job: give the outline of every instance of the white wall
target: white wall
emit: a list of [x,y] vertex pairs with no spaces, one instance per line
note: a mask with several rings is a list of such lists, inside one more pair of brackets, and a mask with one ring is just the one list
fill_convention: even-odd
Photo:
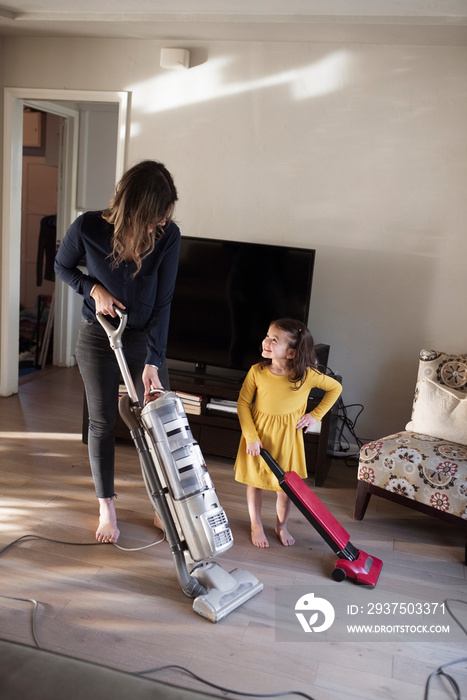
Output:
[[256,43],[209,43],[184,47],[192,49],[192,68],[186,71],[165,71],[159,67],[160,42],[140,40],[4,39],[3,72],[5,86],[131,91],[131,134],[128,149],[128,164],[147,157],[161,159],[174,174],[180,197],[177,214],[183,233],[313,247],[317,250],[310,327],[317,341],[331,344],[330,367],[343,376],[345,403],[365,405],[356,429],[362,438],[373,438],[400,429],[409,417],[420,348],[426,347],[467,353],[465,314],[467,238],[465,228],[467,217],[467,47]]
[[80,211],[98,210],[107,204],[115,189],[116,150],[118,135],[118,104],[95,104],[83,103],[75,106],[80,112],[78,170],[76,208]]

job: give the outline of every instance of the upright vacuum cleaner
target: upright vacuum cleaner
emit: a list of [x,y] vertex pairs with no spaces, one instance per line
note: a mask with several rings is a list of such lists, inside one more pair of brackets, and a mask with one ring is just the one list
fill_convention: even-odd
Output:
[[341,582],[347,577],[354,579],[359,583],[372,587],[376,585],[383,563],[380,559],[371,556],[353,546],[350,540],[350,536],[298,474],[291,471],[285,472],[267,450],[261,448],[261,456],[278,480],[282,489],[288,496],[331,548],[339,556],[332,573],[332,578],[336,581]]
[[114,307],[120,320],[118,327],[114,327],[104,316],[98,313],[97,318],[106,332],[117,359],[123,380],[128,392],[119,400],[119,413],[129,429],[138,453],[144,481],[149,497],[163,524],[166,537],[173,555],[178,580],[183,593],[193,599],[193,610],[212,622],[217,622],[261,591],[264,586],[251,573],[237,568],[228,572],[210,558],[229,549],[234,541],[226,515],[220,504],[199,446],[192,435],[182,402],[174,392],[161,391],[158,397],[141,407],[123,351],[122,335],[127,323],[127,314]]

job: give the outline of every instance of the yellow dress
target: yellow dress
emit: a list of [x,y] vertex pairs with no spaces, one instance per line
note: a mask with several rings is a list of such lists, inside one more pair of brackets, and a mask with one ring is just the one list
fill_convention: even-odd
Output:
[[309,368],[304,384],[297,390],[293,389],[294,385],[287,376],[274,375],[268,366],[261,368],[260,364],[255,364],[250,369],[245,379],[239,395],[237,406],[242,435],[234,468],[236,481],[267,490],[282,491],[277,479],[261,457],[247,454],[246,449],[247,444],[260,440],[265,448],[285,471],[295,471],[304,479],[307,475],[303,431],[296,428],[298,421],[306,412],[308,396],[312,388],[324,390],[325,394],[318,405],[311,413],[316,420],[320,421],[341,394],[342,387],[335,379]]

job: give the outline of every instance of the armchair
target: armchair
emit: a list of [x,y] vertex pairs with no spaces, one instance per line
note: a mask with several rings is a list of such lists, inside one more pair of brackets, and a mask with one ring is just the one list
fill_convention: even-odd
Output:
[[[403,431],[371,442],[363,446],[360,452],[357,478],[358,482],[354,519],[361,520],[364,516],[372,493],[444,520],[464,530],[467,538],[467,355],[452,355],[431,350],[422,350],[420,354],[419,367],[411,418]],[[467,542],[464,559],[467,565]]]

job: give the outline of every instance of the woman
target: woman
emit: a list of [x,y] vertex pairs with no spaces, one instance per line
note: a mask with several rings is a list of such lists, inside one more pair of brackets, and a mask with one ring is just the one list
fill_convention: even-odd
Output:
[[119,536],[114,501],[114,456],[115,428],[118,412],[118,388],[121,379],[117,361],[106,334],[96,317],[96,312],[116,318],[115,306],[126,310],[128,321],[122,339],[124,353],[141,400],[153,389],[168,387],[168,374],[164,363],[171,303],[177,273],[180,243],[180,230],[171,219],[178,196],[172,177],[162,163],[147,160],[135,165],[124,174],[106,210],[82,214],[70,227],[59,248],[55,262],[55,273],[83,297],[82,317],[76,348],[76,357],[85,387],[89,417],[88,448],[92,474],[99,503],[99,523],[95,538],[101,542],[116,543]]

